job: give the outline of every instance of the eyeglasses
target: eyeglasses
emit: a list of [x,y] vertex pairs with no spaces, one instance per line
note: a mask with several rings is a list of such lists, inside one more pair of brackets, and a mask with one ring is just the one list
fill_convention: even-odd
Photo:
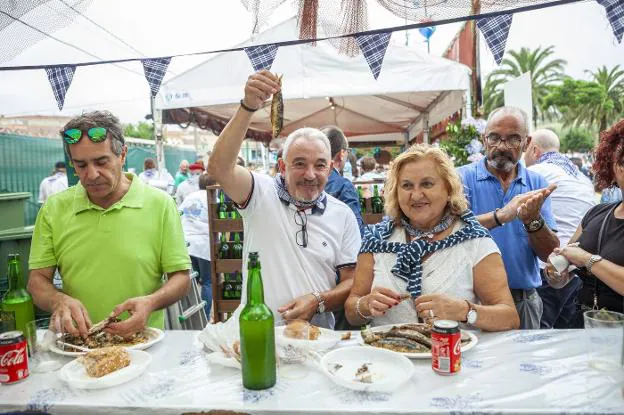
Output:
[[[107,139],[107,129],[103,127],[94,127],[86,131],[88,137],[95,143],[99,143]],[[68,144],[74,144],[79,142],[82,136],[83,132],[82,130],[73,128],[75,129],[69,129],[64,131],[63,134],[64,141]]]
[[301,226],[301,230],[296,232],[296,242],[300,247],[306,248],[308,244],[307,221],[307,215],[305,211],[301,211],[297,210],[294,215],[294,219],[297,226]]
[[522,136],[516,134],[509,136],[507,136],[504,138],[497,134],[491,133],[485,137],[488,144],[497,146],[502,142],[509,147],[516,147],[520,145],[522,141]]

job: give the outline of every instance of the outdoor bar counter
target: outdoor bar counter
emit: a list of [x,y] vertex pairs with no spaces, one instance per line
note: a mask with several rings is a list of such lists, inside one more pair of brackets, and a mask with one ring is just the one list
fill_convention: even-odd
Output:
[[[134,380],[109,389],[93,390],[70,389],[59,377],[58,372],[31,375],[27,380],[10,386],[0,385],[0,413],[14,411],[37,410],[54,414],[146,414],[219,413],[223,410],[254,414],[293,413],[337,414],[352,413],[557,413],[624,413],[624,369],[601,373],[588,367],[588,341],[584,330],[540,330],[497,333],[477,333],[479,340],[477,346],[463,354],[461,372],[454,376],[439,376],[431,370],[431,359],[412,360],[416,370],[410,380],[393,393],[370,393],[353,391],[337,386],[310,361],[300,365],[288,365],[288,370],[278,367],[278,381],[275,387],[264,391],[249,391],[243,389],[239,370],[208,363],[197,339],[198,331],[168,331],[163,341],[147,350],[154,357],[146,373]],[[358,333],[351,340],[340,343],[339,348],[357,344]]]

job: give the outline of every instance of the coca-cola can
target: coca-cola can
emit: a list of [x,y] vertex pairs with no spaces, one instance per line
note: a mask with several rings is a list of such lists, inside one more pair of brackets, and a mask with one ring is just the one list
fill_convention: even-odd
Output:
[[5,384],[11,384],[19,382],[25,379],[29,376],[28,362],[27,343],[26,339],[21,331],[11,331],[0,334],[0,383]]
[[432,369],[437,373],[443,375],[453,375],[459,373],[461,366],[461,335],[458,322],[449,320],[438,320],[433,323],[433,327],[431,335],[432,351]]

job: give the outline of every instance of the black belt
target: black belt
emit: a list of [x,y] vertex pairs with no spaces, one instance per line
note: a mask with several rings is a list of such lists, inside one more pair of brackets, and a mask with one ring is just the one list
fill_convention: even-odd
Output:
[[515,289],[511,288],[510,291],[514,302],[517,302],[528,299],[535,293],[536,293],[536,289],[532,288],[527,290],[519,289]]

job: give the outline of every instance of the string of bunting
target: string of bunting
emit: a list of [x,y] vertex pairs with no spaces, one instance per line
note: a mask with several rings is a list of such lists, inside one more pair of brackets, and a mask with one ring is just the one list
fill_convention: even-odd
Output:
[[[141,61],[152,97],[156,96],[170,62],[173,57],[192,56],[226,52],[245,51],[254,70],[270,69],[280,47],[312,43],[327,40],[354,37],[361,50],[376,81],[380,75],[384,59],[392,32],[442,25],[464,21],[476,20],[477,26],[485,38],[486,42],[494,57],[497,64],[501,63],[514,13],[522,12],[578,2],[583,0],[561,0],[550,3],[531,5],[509,10],[446,19],[433,22],[424,22],[362,32],[353,34],[309,39],[300,39],[266,44],[160,57],[145,59],[126,59],[86,62],[71,64],[66,64],[0,67],[0,71],[45,69],[58,106],[61,111],[77,67],[117,63]],[[616,39],[620,44],[624,33],[624,0],[595,0],[604,8]]]

